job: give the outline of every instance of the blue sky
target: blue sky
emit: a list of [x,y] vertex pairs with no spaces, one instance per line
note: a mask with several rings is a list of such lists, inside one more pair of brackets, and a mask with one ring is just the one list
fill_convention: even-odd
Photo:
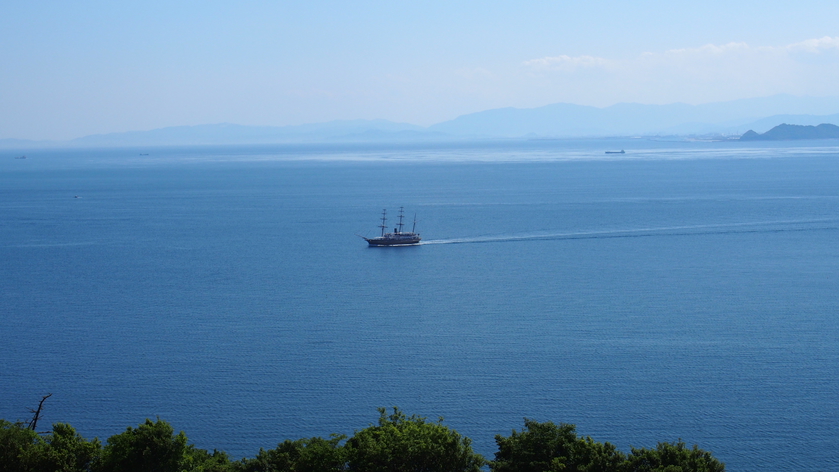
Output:
[[284,125],[344,119],[384,119],[427,125],[468,113],[498,107],[533,107],[559,102],[604,106],[620,102],[695,104],[784,93],[815,96],[839,96],[839,1],[718,1],[688,2],[666,1],[444,2],[206,1],[156,2],[53,2],[0,0],[0,138],[65,139],[89,134],[219,122],[259,125]]

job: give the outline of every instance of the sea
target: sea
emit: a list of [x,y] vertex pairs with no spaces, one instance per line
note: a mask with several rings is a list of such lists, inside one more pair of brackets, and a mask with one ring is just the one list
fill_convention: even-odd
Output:
[[[105,439],[149,418],[166,420],[199,448],[225,450],[234,458],[252,457],[286,439],[353,433],[377,422],[380,406],[441,421],[471,439],[475,450],[491,460],[496,449],[495,437],[523,429],[523,418],[576,425],[578,433],[625,450],[681,440],[711,452],[732,471],[839,471],[839,141],[719,142],[636,139],[588,139],[396,144],[323,144],[85,149],[0,150],[0,419],[26,421],[46,394],[39,431],[56,422],[71,423],[83,437]],[[383,208],[389,229],[397,224],[402,207],[407,231],[414,223],[423,240],[419,246],[371,248],[359,236],[377,236]]]

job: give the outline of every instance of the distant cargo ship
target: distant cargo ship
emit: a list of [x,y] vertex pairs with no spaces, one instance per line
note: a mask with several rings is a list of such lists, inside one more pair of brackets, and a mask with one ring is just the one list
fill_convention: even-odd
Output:
[[416,214],[414,218],[413,227],[411,232],[403,232],[403,225],[404,212],[403,207],[400,207],[399,217],[399,221],[396,228],[390,233],[386,233],[387,226],[386,209],[383,210],[381,219],[382,223],[379,227],[381,228],[381,236],[372,238],[362,237],[368,242],[369,246],[392,246],[415,245],[419,243],[421,239],[420,234],[415,232],[416,226]]
[[619,151],[607,151],[604,153],[609,154],[625,154],[625,151],[623,150]]

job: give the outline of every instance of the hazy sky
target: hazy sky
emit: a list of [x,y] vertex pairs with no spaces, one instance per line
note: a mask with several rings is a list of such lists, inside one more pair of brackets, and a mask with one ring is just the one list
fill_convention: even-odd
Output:
[[90,134],[178,125],[226,122],[259,125],[282,125],[356,118],[379,118],[428,125],[471,112],[500,107],[534,107],[557,102],[604,106],[620,102],[658,103],[685,102],[694,104],[784,93],[815,96],[839,96],[839,1],[635,1],[471,2],[435,1],[413,2],[237,1],[56,2],[0,0],[0,138],[63,139]]

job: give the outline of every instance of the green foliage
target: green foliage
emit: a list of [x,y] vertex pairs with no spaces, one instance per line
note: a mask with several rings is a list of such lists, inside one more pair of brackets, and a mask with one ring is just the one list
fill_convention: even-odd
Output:
[[159,419],[154,422],[148,419],[136,428],[130,427],[123,433],[110,437],[102,452],[101,459],[95,472],[221,472],[234,470],[227,453],[215,451],[211,454],[206,451],[187,444],[187,436],[182,432],[175,434],[171,425]]
[[722,472],[726,469],[723,464],[713,457],[710,452],[701,450],[695,444],[692,449],[687,448],[685,443],[681,440],[676,443],[658,443],[655,449],[633,448],[624,468],[625,472]]
[[[111,437],[103,449],[97,438],[87,442],[70,425],[59,423],[53,425],[53,431],[42,436],[21,424],[0,420],[0,472],[478,472],[486,461],[472,450],[470,440],[442,424],[442,419],[428,423],[424,417],[408,416],[395,407],[390,415],[381,407],[379,423],[358,431],[344,444],[345,436],[334,435],[327,439],[319,437],[284,441],[272,450],[260,450],[255,458],[232,462],[226,453],[217,451],[211,453],[188,444],[184,432],[177,433],[166,421],[148,421]],[[574,425],[536,422],[525,418],[523,431],[513,431],[509,438],[497,434],[498,451],[489,466],[493,472],[725,472],[724,464],[696,446],[689,448],[681,440],[676,443],[660,443],[653,449],[633,448],[628,456],[609,443],[601,443],[577,435]]]
[[41,440],[35,432],[27,428],[20,423],[12,423],[4,420],[0,420],[0,472],[16,472],[29,470],[29,455],[34,447]]
[[617,450],[613,444],[595,442],[589,437],[581,438],[576,435],[574,426],[569,424],[539,423],[525,418],[525,428],[519,433],[514,430],[510,437],[495,436],[499,449],[490,465],[492,472],[552,472],[556,471],[573,472],[724,472],[724,465],[713,457],[709,452],[701,450],[696,446],[689,450],[681,440],[677,444],[661,443],[654,449],[633,449],[628,456]]
[[588,438],[578,438],[574,425],[566,424],[557,425],[551,422],[541,423],[525,418],[525,427],[520,433],[513,430],[511,436],[507,437],[496,435],[496,442],[499,449],[490,465],[492,472],[543,472],[550,471],[609,472],[619,470],[625,456],[610,443],[601,444]]
[[188,460],[187,455],[188,449],[186,435],[182,432],[176,435],[172,427],[167,423],[158,419],[155,423],[148,419],[137,428],[128,427],[126,431],[122,433],[109,438],[103,451],[100,472],[179,472]]
[[36,445],[30,459],[34,470],[63,472],[90,471],[98,459],[101,449],[98,439],[87,441],[77,433],[73,427],[68,424],[55,423],[52,432]]
[[99,456],[100,447],[99,440],[87,441],[78,434],[72,426],[60,423],[53,425],[53,431],[43,437],[19,423],[13,424],[0,419],[0,472],[85,472],[90,471]]
[[594,441],[588,436],[584,439],[577,439],[574,449],[573,462],[576,463],[576,468],[569,468],[565,470],[575,470],[589,472],[612,472],[621,470],[622,465],[625,459],[625,455],[621,452],[617,450],[613,444],[607,442],[601,443]]
[[229,457],[226,452],[214,450],[212,454],[205,450],[196,448],[190,444],[183,466],[183,471],[196,472],[226,472],[235,470],[233,465],[230,461]]
[[442,424],[442,418],[436,423],[425,422],[425,418],[413,415],[409,417],[395,407],[392,414],[387,416],[385,408],[379,408],[380,417],[378,425],[374,425],[359,431],[346,442],[348,470],[363,472],[451,472],[468,471],[477,472],[485,463],[484,458],[472,451],[470,439],[464,437]]
[[345,436],[334,435],[329,439],[315,437],[307,439],[287,440],[279,444],[276,449],[266,451],[261,449],[255,459],[243,459],[241,469],[245,472],[283,472],[287,471],[302,472],[321,472],[342,471],[346,470],[346,464],[345,449],[338,444],[345,438]]

